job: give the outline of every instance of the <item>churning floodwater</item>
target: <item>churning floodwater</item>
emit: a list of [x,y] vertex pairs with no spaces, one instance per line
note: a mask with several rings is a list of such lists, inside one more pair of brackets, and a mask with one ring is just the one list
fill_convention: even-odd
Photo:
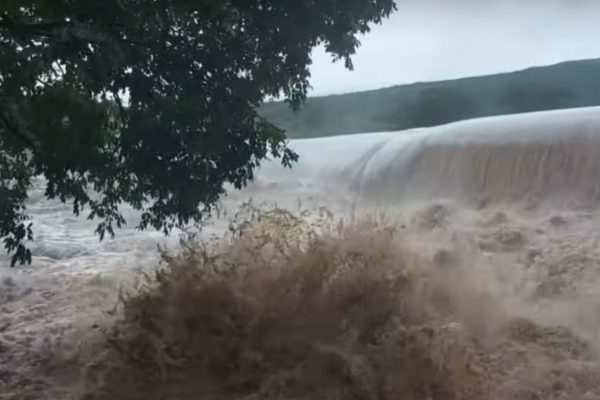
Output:
[[[28,208],[34,224],[33,264],[11,269],[5,256],[0,267],[0,399],[144,398],[336,398],[600,399],[600,209],[600,108],[581,108],[465,121],[434,128],[291,141],[301,160],[291,170],[267,161],[258,172],[256,181],[242,192],[230,191],[223,200],[222,212],[203,227],[199,239],[216,238],[201,251],[218,251],[224,265],[239,267],[228,274],[213,272],[210,279],[185,272],[203,263],[188,260],[168,262],[169,279],[180,283],[198,280],[198,285],[147,286],[136,301],[119,302],[119,292],[159,264],[159,245],[177,254],[184,232],[176,231],[168,237],[153,231],[135,232],[137,212],[124,208],[128,225],[113,238],[101,242],[93,234],[95,222],[73,216],[69,206],[45,199],[42,179],[31,190]],[[153,364],[154,357],[118,358],[107,334],[119,326],[118,340],[141,354],[155,351],[176,361]],[[242,236],[225,236],[251,198],[253,212]],[[197,326],[185,339],[174,331],[194,314]],[[132,384],[115,378],[118,368],[132,370]],[[152,335],[137,323],[152,314]],[[148,336],[163,344],[150,352]],[[266,237],[270,247],[255,245]]]

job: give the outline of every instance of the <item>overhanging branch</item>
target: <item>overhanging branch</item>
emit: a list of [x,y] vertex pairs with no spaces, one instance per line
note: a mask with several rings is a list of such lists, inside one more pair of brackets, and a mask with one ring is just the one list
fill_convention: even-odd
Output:
[[62,29],[73,26],[71,21],[58,21],[34,23],[16,22],[13,19],[6,15],[2,15],[0,18],[0,28],[3,28],[16,34],[23,34],[46,37],[51,36],[56,29]]
[[0,121],[5,128],[4,131],[12,134],[16,139],[20,141],[32,150],[35,151],[37,147],[35,142],[11,123],[8,117],[4,113],[0,112]]

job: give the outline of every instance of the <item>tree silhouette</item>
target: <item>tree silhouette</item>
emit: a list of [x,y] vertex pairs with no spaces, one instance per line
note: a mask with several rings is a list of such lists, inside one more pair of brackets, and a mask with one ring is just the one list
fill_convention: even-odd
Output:
[[32,178],[41,175],[46,181],[46,196],[72,204],[75,215],[89,209],[89,218],[99,218],[97,232],[101,238],[126,222],[118,208],[126,203],[141,211],[140,229],[151,227],[168,233],[172,228],[192,221],[200,223],[223,193],[225,182],[240,188],[253,178],[253,170],[270,154],[288,167],[298,157],[286,147],[285,133],[257,114],[256,109],[267,96],[284,96],[292,107],[297,107],[307,95],[311,49],[320,44],[337,60],[352,68],[351,57],[359,44],[356,34],[369,32],[369,23],[378,23],[395,9],[394,0],[328,0],[310,1],[286,0],[42,0],[3,0],[0,6],[0,235],[14,263],[32,260],[25,243],[33,236],[25,205]]

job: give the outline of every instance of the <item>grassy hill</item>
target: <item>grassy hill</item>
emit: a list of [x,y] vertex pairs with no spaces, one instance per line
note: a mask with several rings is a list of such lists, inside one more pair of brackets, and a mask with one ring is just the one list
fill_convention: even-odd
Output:
[[261,109],[261,114],[277,125],[285,129],[290,137],[296,138],[405,129],[415,127],[431,126],[470,118],[553,109],[600,105],[600,59],[568,62],[550,66],[532,68],[516,72],[435,82],[419,83],[355,93],[310,98],[300,112],[294,113],[282,102],[265,103]]

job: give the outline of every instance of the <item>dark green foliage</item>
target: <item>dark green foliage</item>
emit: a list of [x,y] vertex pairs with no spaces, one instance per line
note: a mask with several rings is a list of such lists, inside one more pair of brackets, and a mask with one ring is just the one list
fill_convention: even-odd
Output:
[[226,182],[239,189],[252,179],[254,169],[270,154],[288,167],[298,157],[286,147],[285,133],[255,112],[265,97],[283,95],[292,107],[298,107],[307,94],[311,48],[322,43],[335,59],[341,59],[351,69],[351,57],[359,44],[355,34],[368,32],[370,22],[378,23],[395,8],[393,0],[228,0],[2,0],[0,12],[0,233],[15,262],[32,258],[22,242],[32,237],[24,206],[32,177],[43,175],[47,182],[46,196],[71,203],[76,214],[89,208],[89,218],[100,218],[97,231],[101,238],[125,223],[118,206],[125,202],[142,211],[141,229],[151,227],[167,232],[175,226],[202,220],[223,193]]
[[505,93],[501,98],[501,103],[510,113],[541,111],[539,110],[564,108],[576,102],[575,95],[566,87],[560,87],[556,85],[549,85],[543,82],[520,82],[511,82],[507,85]]
[[477,104],[474,103],[473,99],[463,92],[452,88],[440,88],[432,87],[421,91],[413,102],[406,101],[398,107],[398,113],[404,121],[411,126],[422,127],[427,127],[439,125],[450,121],[467,118],[477,113]]
[[406,129],[440,124],[478,117],[584,106],[600,105],[600,60],[586,60],[563,63],[547,67],[539,67],[512,73],[437,82],[419,83],[357,93],[310,98],[298,113],[289,112],[281,103],[266,103],[261,109],[261,114],[274,123],[287,130],[289,136],[295,138]]

